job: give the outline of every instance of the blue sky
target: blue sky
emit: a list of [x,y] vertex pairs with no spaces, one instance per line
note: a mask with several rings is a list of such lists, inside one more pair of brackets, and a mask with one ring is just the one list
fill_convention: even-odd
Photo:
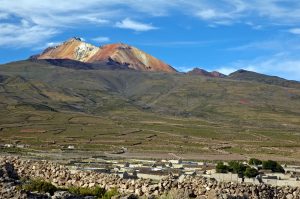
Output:
[[58,44],[74,36],[82,37],[88,42],[98,46],[110,43],[121,42],[133,45],[157,57],[181,71],[186,71],[196,67],[212,70],[217,70],[226,74],[241,68],[271,75],[275,75],[294,80],[300,80],[300,0],[294,0],[87,0],[4,0],[0,0],[0,64],[16,60],[25,59],[31,55],[41,52],[46,47]]

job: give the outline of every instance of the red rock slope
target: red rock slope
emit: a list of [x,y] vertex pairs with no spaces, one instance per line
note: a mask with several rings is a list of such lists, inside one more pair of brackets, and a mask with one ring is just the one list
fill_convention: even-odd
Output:
[[175,69],[154,57],[134,47],[124,44],[111,44],[100,47],[97,47],[82,41],[78,38],[73,38],[65,42],[60,45],[46,49],[44,52],[39,55],[35,56],[36,59],[67,59],[79,61],[86,63],[92,63],[113,61],[122,65],[126,65],[128,68],[141,71],[166,72],[170,73],[174,73],[177,71]]

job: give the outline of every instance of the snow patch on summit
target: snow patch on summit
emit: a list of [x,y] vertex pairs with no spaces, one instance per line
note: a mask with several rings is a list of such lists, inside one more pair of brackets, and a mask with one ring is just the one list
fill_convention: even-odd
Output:
[[80,44],[75,50],[75,56],[76,60],[84,62],[88,60],[89,58],[95,54],[96,54],[99,49],[99,48],[89,44],[85,43],[80,43]]

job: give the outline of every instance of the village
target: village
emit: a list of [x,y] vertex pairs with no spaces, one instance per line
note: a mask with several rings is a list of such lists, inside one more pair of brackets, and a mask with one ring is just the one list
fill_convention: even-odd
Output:
[[[239,162],[240,164],[255,169],[258,173],[250,177],[245,177],[235,172],[229,170],[224,172],[222,171],[223,167],[228,167],[229,162],[190,161],[181,159],[182,158],[173,155],[173,159],[167,159],[156,160],[150,159],[126,159],[115,157],[106,156],[106,155],[87,158],[71,159],[67,162],[63,163],[71,170],[90,171],[107,174],[115,174],[124,179],[149,179],[158,181],[171,175],[179,179],[188,176],[194,177],[196,176],[214,179],[220,182],[227,182],[240,183],[242,182],[252,184],[260,184],[262,183],[274,186],[281,186],[300,187],[300,166],[296,165],[280,165],[283,169],[284,172],[275,172],[270,169],[263,169],[261,161],[255,164],[249,165],[248,161]],[[0,147],[4,149],[6,148],[11,149],[18,149],[29,148],[29,145],[19,144],[2,144]],[[72,151],[76,148],[72,145],[68,145],[63,147],[66,151]],[[219,163],[221,167],[218,172],[218,167]],[[239,161],[231,161],[235,163]]]
[[[179,179],[189,175],[193,177],[198,176],[213,179],[222,182],[242,183],[241,182],[252,184],[266,184],[274,186],[281,186],[300,187],[300,166],[292,165],[280,165],[284,168],[284,172],[273,172],[272,170],[262,169],[262,165],[251,166],[251,168],[258,169],[258,176],[249,178],[247,177],[241,177],[239,174],[231,172],[221,173],[216,170],[217,164],[212,162],[208,162],[188,161],[180,159],[160,160],[129,159],[124,160],[108,159],[104,157],[97,157],[76,161],[70,161],[68,165],[70,170],[77,170],[92,171],[100,173],[116,174],[125,179],[149,179],[158,181],[171,175]],[[249,162],[240,162],[244,165],[249,165]],[[226,161],[224,164],[229,165]]]

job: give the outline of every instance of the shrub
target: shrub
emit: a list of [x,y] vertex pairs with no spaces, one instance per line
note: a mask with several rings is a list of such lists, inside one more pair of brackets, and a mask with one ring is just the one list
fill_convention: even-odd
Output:
[[286,173],[285,172],[285,171],[283,167],[279,164],[277,164],[275,169],[274,172]]
[[243,163],[236,161],[230,161],[229,164],[230,171],[233,173],[237,173],[240,177],[243,177],[244,175],[245,169],[246,171],[246,167]]
[[251,158],[249,161],[249,165],[261,165],[262,163],[262,161],[258,159],[254,158]]
[[52,196],[56,190],[57,192],[57,187],[48,182],[38,179],[34,179],[36,180],[30,180],[24,184],[22,188],[27,191],[36,191],[40,193],[50,193]]
[[114,196],[115,196],[119,194],[117,190],[118,189],[113,188],[115,189],[112,189],[106,192],[101,199],[110,199]]
[[71,193],[76,194],[74,195],[87,196],[95,196],[99,198],[103,197],[105,193],[106,192],[104,188],[98,187],[87,188],[81,187],[71,187],[67,190]]
[[240,178],[244,178],[244,176],[249,177],[256,177],[254,176],[258,175],[258,171],[255,169],[248,166],[246,166],[242,163],[237,161],[230,161],[228,164],[228,166],[224,165],[224,163],[223,162],[219,162],[216,167],[216,172],[219,173],[225,173],[230,172],[238,174],[238,175]]
[[216,166],[216,172],[219,173],[227,173],[229,170],[229,168],[226,164],[225,166],[223,162],[219,162]]
[[251,178],[256,177],[259,173],[255,168],[247,167],[244,173],[245,176],[249,178]]
[[262,166],[263,170],[264,169],[272,170],[272,172],[277,172],[284,173],[285,171],[281,165],[275,161],[269,160],[267,161],[263,161]]

